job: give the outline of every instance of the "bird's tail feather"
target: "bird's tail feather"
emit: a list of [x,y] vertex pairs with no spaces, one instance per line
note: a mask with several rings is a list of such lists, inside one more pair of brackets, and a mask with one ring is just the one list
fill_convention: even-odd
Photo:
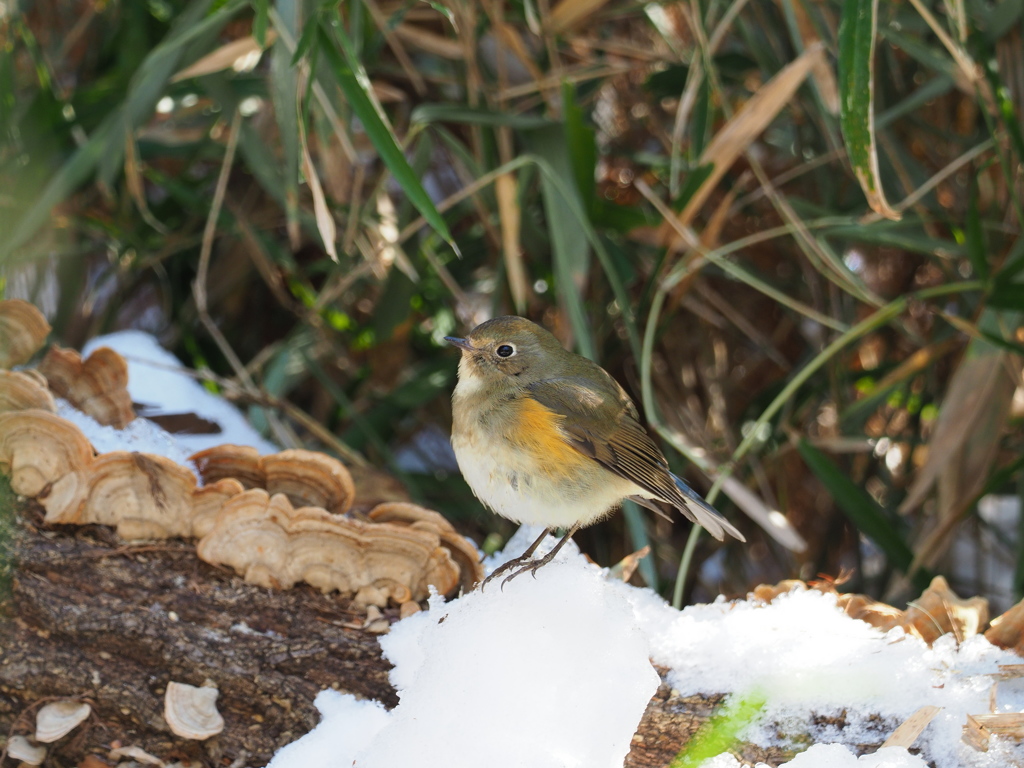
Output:
[[745,537],[723,516],[686,483],[672,473],[672,478],[677,488],[684,498],[685,503],[682,511],[690,520],[702,526],[713,536],[720,541],[724,539],[726,533],[741,541],[746,541]]

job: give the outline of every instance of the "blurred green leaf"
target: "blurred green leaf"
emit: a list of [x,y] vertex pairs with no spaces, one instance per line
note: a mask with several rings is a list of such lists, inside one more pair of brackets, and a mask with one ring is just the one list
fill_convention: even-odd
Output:
[[[822,452],[805,439],[800,439],[797,450],[808,466],[825,486],[834,501],[847,516],[856,529],[873,540],[886,554],[891,563],[902,572],[907,572],[913,560],[913,554],[903,537],[868,493],[851,481],[848,475],[837,466]],[[919,571],[914,577],[915,586],[923,590],[928,584],[930,577]]]
[[672,201],[672,206],[674,210],[678,212],[683,210],[693,196],[714,170],[714,166],[711,162],[693,168],[687,175],[678,197]]
[[[592,359],[596,359],[596,350],[591,331],[591,326],[582,298],[582,290],[590,273],[590,248],[587,239],[580,237],[575,212],[587,210],[579,198],[579,192],[574,184],[559,186],[545,173],[541,177],[546,223],[553,251],[553,267],[558,295],[566,311],[581,354]],[[574,178],[566,141],[566,133],[561,125],[557,125],[531,131],[524,136],[532,152],[544,160],[559,179],[568,180]],[[575,200],[567,200],[564,194],[572,194]]]
[[566,146],[580,199],[583,208],[593,220],[595,191],[595,176],[597,157],[597,151],[594,128],[587,123],[584,113],[577,100],[575,90],[570,83],[563,83],[562,92],[562,100],[565,119],[564,125]]
[[986,302],[988,306],[996,309],[1019,310],[1024,306],[1024,283],[1008,282],[1000,281],[987,296]]
[[266,47],[266,35],[269,23],[269,4],[270,0],[251,0],[254,11],[253,30],[253,35],[262,49]]
[[976,277],[982,280],[988,280],[989,272],[987,260],[987,252],[981,220],[978,209],[978,192],[977,177],[972,177],[970,188],[968,208],[966,220],[965,234],[967,253]]
[[763,694],[755,693],[744,696],[734,694],[729,697],[727,704],[719,709],[675,757],[668,768],[696,768],[712,758],[735,748],[740,740],[740,736],[758,717],[767,703],[767,699]]
[[[273,46],[270,58],[269,94],[274,107],[273,111],[280,137],[280,152],[284,159],[281,178],[285,214],[290,240],[294,241],[299,226],[300,134],[298,122],[301,118],[298,112],[298,80],[300,73],[286,47],[284,40],[278,39]],[[301,3],[294,0],[280,0],[275,5],[281,23],[293,39],[297,36]]]
[[[626,499],[622,505],[623,512],[631,542],[631,547],[634,552],[642,549],[646,546],[651,546],[651,541],[646,529],[644,514],[636,503]],[[656,591],[660,588],[655,563],[654,554],[641,558],[638,564],[638,568],[647,586]]]
[[945,240],[933,238],[920,230],[920,222],[913,222],[909,220],[898,222],[880,221],[865,225],[847,225],[827,227],[824,231],[828,236],[838,236],[846,238],[851,241],[884,246],[932,256],[938,253],[959,256],[966,255],[965,247],[952,240]]
[[194,0],[176,20],[163,42],[149,54],[133,78],[127,95],[117,110],[103,121],[84,144],[64,163],[11,231],[0,239],[0,262],[21,246],[50,218],[52,209],[70,195],[100,168],[101,175],[111,176],[123,158],[126,134],[151,115],[157,102],[163,96],[168,80],[176,69],[185,46],[201,35],[216,31],[245,4],[245,0],[229,0],[213,12],[205,16],[212,0]]
[[352,47],[339,23],[323,23],[319,26],[321,38],[319,48],[330,67],[332,73],[345,95],[349,105],[361,122],[371,142],[403,191],[431,227],[455,248],[454,241],[445,222],[406,159],[404,153],[384,115],[373,97],[368,77],[354,54]]
[[874,58],[878,0],[844,0],[842,17],[839,32],[839,62],[840,124],[851,164],[872,209],[888,218],[900,219],[886,201],[879,174],[873,122],[874,112]]
[[468,107],[457,104],[421,104],[414,109],[410,118],[411,123],[453,123],[502,127],[508,127],[519,130],[528,130],[550,126],[555,124],[553,120],[535,115],[497,112],[485,109]]

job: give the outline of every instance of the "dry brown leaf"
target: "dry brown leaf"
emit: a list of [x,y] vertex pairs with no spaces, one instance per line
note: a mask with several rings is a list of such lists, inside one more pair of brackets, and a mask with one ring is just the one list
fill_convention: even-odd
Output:
[[522,256],[520,237],[520,211],[516,195],[516,180],[513,174],[504,174],[496,179],[495,188],[501,226],[502,244],[509,285],[517,311],[522,313],[525,309],[529,296],[529,287]]
[[540,83],[544,78],[544,74],[537,64],[537,58],[530,50],[524,42],[518,29],[509,24],[501,22],[494,25],[494,29],[501,41],[502,45],[509,49],[528,72],[534,83]]
[[991,626],[985,633],[986,639],[991,643],[1001,648],[1014,650],[1018,655],[1024,656],[1024,601],[1021,601],[1002,614],[991,621]]
[[988,602],[984,597],[959,598],[950,588],[944,577],[937,575],[918,599],[908,604],[906,615],[906,623],[908,631],[912,630],[930,645],[939,637],[952,631],[959,643],[977,634],[988,624],[989,616]]
[[989,739],[993,734],[1011,738],[1019,741],[1024,739],[1024,713],[1011,712],[995,714],[988,713],[984,714],[967,715],[967,722],[964,728],[963,740],[979,751],[988,751]]
[[1005,425],[1015,386],[1006,369],[1009,353],[981,339],[974,339],[953,376],[929,444],[927,462],[918,472],[900,509],[901,513],[907,513],[919,505],[936,482],[940,480],[940,517],[955,511],[982,488],[995,457],[1002,429]]
[[920,708],[905,721],[887,738],[882,747],[899,747],[910,748],[930,722],[935,718],[942,708],[931,705],[927,705]]
[[335,263],[339,261],[336,248],[337,228],[318,177],[316,173],[308,147],[304,122],[301,117],[298,121],[300,146],[302,152],[303,172],[312,195],[315,220],[326,251]]
[[134,132],[128,132],[126,136],[124,168],[127,188],[143,219],[162,235],[168,234],[167,228],[154,216],[149,208],[145,193],[145,186],[143,178],[141,165],[137,155],[136,138]]
[[609,0],[562,0],[551,12],[547,26],[550,31],[557,34],[561,34],[577,26],[597,12],[606,4]]
[[[823,104],[830,113],[836,116],[839,112],[840,104],[838,87],[833,69],[826,58],[822,57],[812,71],[811,75],[814,81]],[[814,20],[810,17],[804,2],[787,3],[784,13],[791,12],[796,24],[804,48],[819,42],[821,38]]]
[[642,548],[626,556],[620,561],[609,569],[608,577],[620,580],[624,582],[628,582],[639,566],[641,560],[649,555],[651,551],[650,545],[647,545]]
[[380,79],[371,81],[371,86],[378,101],[382,103],[392,103],[403,102],[407,100],[406,92]]
[[761,87],[715,136],[704,151],[699,161],[699,165],[712,164],[712,171],[696,191],[677,218],[684,226],[690,223],[722,177],[735,161],[765,129],[791,100],[794,94],[814,68],[819,66],[825,55],[823,44],[817,43],[811,45],[797,58]]
[[404,23],[395,28],[395,34],[406,43],[427,53],[453,60],[460,60],[464,59],[463,47],[458,41],[432,33],[410,23]]
[[[853,593],[839,594],[836,587],[845,580],[841,575],[836,581],[820,580],[809,585],[799,580],[785,580],[775,585],[760,585],[748,594],[748,599],[769,603],[780,595],[810,588],[823,593],[836,595],[837,606],[853,619],[863,621],[884,632],[900,626],[908,633],[920,638],[930,645],[940,636],[953,631],[959,642],[978,633],[988,620],[988,603],[981,597],[962,599],[953,593],[942,577],[936,577],[928,589],[904,611],[866,596]],[[1024,618],[1024,607],[1018,613]],[[1020,637],[1018,631],[1013,638]]]
[[804,552],[807,548],[807,542],[785,516],[780,511],[771,509],[762,499],[733,476],[727,476],[722,485],[723,492],[749,517],[760,526],[781,545],[794,552]]
[[[171,78],[171,82],[176,82],[186,79],[198,77],[232,68],[240,60],[265,50],[252,35],[229,42],[213,51],[177,73]],[[276,38],[276,32],[272,29],[268,29],[266,33],[266,47],[270,46]]]

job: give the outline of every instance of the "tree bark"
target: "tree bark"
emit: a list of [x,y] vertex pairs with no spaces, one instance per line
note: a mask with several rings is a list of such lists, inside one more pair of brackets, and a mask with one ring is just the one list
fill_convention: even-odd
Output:
[[[387,678],[389,664],[382,658],[376,636],[357,628],[364,617],[346,599],[302,587],[285,591],[269,590],[244,583],[238,576],[197,560],[192,542],[176,541],[126,545],[110,530],[99,526],[44,528],[37,508],[21,509],[14,541],[15,568],[5,609],[0,612],[0,733],[33,733],[36,707],[51,698],[76,697],[91,702],[94,714],[83,726],[51,747],[51,765],[81,765],[87,755],[103,757],[115,746],[136,746],[167,762],[205,766],[263,766],[277,749],[311,730],[319,720],[312,703],[317,692],[329,686],[394,707],[398,699]],[[721,697],[679,697],[664,683],[645,713],[626,764],[627,768],[664,768],[708,718]],[[199,686],[209,679],[219,688],[218,708],[226,723],[224,732],[201,743],[172,735],[163,717],[163,694],[170,680]],[[751,758],[780,757],[759,752]],[[384,614],[396,621],[396,610]]]

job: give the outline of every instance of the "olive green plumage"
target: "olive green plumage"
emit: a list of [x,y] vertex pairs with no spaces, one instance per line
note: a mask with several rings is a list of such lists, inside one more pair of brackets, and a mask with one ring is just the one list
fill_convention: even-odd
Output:
[[497,513],[516,521],[570,529],[568,534],[605,516],[627,497],[656,510],[655,500],[670,504],[721,540],[727,533],[743,541],[743,536],[686,484],[670,472],[664,456],[640,422],[637,409],[623,389],[605,370],[590,360],[564,349],[552,334],[523,317],[497,317],[478,326],[465,339],[447,338],[462,350],[458,383],[453,396],[453,445],[462,472],[476,495]]

